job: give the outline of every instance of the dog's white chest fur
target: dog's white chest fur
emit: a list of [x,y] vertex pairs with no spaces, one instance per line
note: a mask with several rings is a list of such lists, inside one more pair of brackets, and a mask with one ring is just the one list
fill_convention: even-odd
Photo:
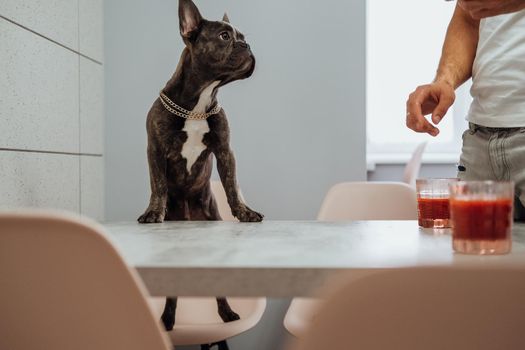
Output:
[[200,155],[206,148],[202,141],[205,134],[210,131],[208,124],[206,120],[186,120],[184,128],[182,130],[186,132],[188,137],[182,148],[181,154],[187,161],[187,167],[188,173],[191,173],[191,169],[193,165],[196,161]]
[[[186,160],[188,173],[191,173],[191,168],[201,154],[206,148],[202,141],[205,134],[210,131],[207,120],[186,120],[184,128],[181,130],[186,132],[188,137],[182,148],[181,154]],[[198,103],[192,111],[196,113],[205,113],[209,106],[214,88],[221,82],[215,81],[203,91],[199,97]]]

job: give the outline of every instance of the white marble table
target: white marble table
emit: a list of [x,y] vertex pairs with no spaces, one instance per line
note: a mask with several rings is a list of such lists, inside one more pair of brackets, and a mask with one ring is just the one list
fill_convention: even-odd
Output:
[[105,225],[110,238],[130,265],[136,268],[152,295],[203,296],[225,295],[230,296],[263,296],[274,297],[307,296],[313,290],[323,285],[330,276],[337,272],[358,272],[401,267],[428,266],[468,266],[525,265],[525,225],[515,225],[513,235],[513,248],[511,254],[502,256],[472,256],[453,254],[450,233],[434,234],[432,230],[419,229],[416,221],[380,221],[332,223],[322,222],[268,221],[258,224],[247,224],[231,222],[175,222],[151,225],[141,225],[134,223],[118,223]]

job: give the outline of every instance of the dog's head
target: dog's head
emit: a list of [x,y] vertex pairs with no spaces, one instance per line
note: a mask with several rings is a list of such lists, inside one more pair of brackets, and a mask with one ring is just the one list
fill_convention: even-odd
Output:
[[222,85],[235,80],[249,78],[255,69],[255,59],[242,33],[230,24],[226,13],[222,21],[209,21],[203,18],[192,0],[179,0],[180,33],[191,56],[194,70],[198,70],[199,74],[209,74],[212,80],[220,80]]

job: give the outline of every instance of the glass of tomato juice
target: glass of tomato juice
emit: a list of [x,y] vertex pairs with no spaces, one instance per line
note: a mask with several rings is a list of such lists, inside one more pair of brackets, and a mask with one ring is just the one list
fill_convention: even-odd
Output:
[[449,200],[450,196],[449,191],[449,185],[460,180],[456,178],[442,178],[440,179],[420,179],[416,180],[417,199],[418,207],[418,222],[420,227],[427,228],[447,228],[451,227],[449,207]]
[[450,185],[450,208],[453,227],[453,250],[459,253],[487,255],[492,254],[505,254],[511,251],[512,239],[511,235],[513,219],[514,182],[474,181],[461,181]]

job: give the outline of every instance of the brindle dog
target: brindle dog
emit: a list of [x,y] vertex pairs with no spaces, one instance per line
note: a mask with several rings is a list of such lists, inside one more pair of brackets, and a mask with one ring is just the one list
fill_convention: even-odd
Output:
[[[147,118],[148,147],[147,151],[150,174],[151,195],[149,205],[144,214],[137,220],[141,223],[159,223],[165,220],[221,220],[215,200],[210,187],[210,178],[212,170],[212,156],[216,157],[218,171],[233,215],[243,222],[261,222],[264,216],[249,208],[242,200],[237,185],[234,156],[229,144],[229,127],[224,109],[204,120],[193,120],[172,114],[159,98],[154,103]],[[217,107],[217,92],[220,87],[230,82],[251,77],[255,67],[255,59],[242,34],[230,24],[226,14],[222,21],[204,20],[192,0],[179,0],[180,33],[186,46],[183,51],[176,71],[162,91],[168,99],[163,102],[171,101],[191,113],[205,113]],[[162,320],[167,330],[173,329],[175,320],[176,298],[167,298]],[[240,318],[232,311],[225,298],[217,298],[219,315],[226,323]]]

